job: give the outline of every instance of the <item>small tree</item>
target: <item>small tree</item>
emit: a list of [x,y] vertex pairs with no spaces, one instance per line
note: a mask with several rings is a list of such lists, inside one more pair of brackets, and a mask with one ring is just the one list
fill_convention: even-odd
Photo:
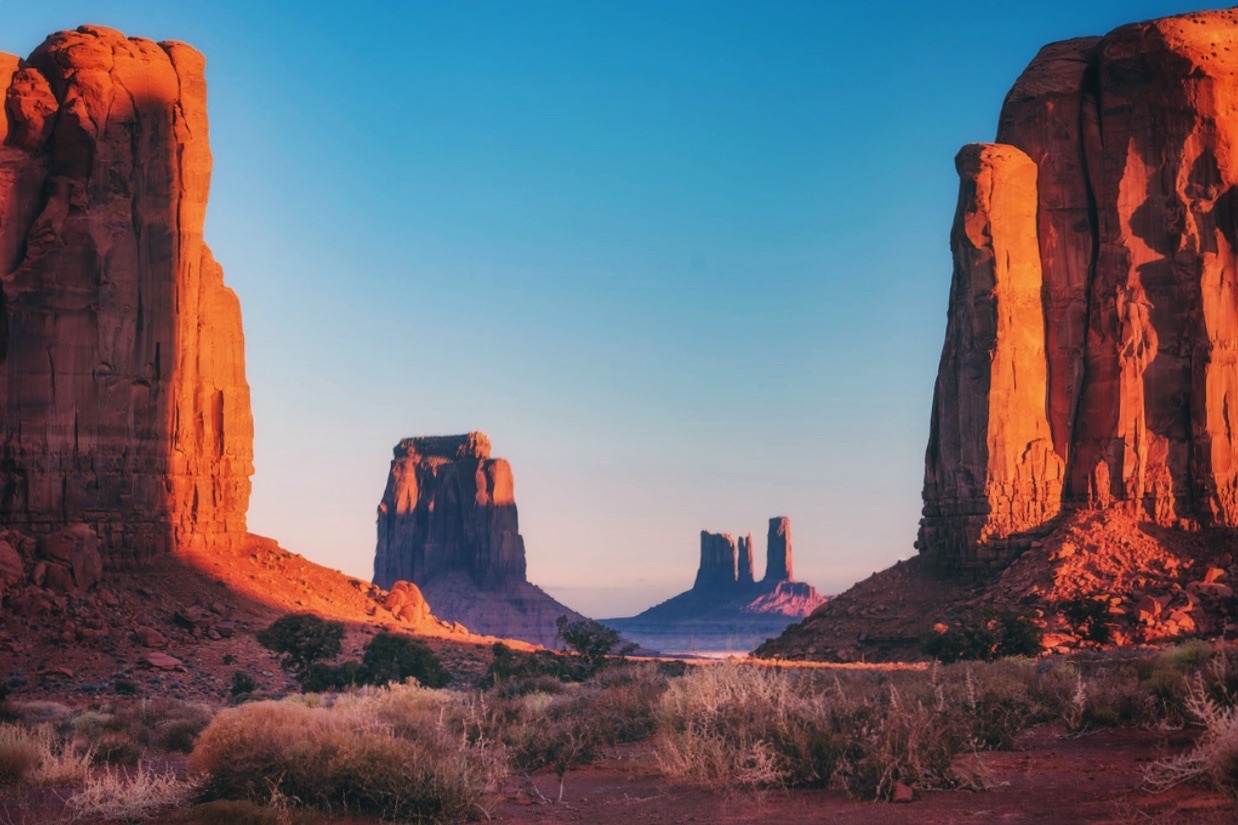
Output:
[[401,682],[411,677],[426,687],[437,688],[445,687],[450,682],[450,675],[443,667],[435,653],[423,642],[404,636],[383,632],[375,636],[366,646],[358,674],[358,681],[364,684],[383,685],[392,682]]
[[313,663],[335,657],[341,650],[344,628],[343,623],[325,620],[313,614],[297,613],[284,615],[256,636],[258,640],[265,648],[284,655],[283,666],[297,676],[303,675]]
[[921,649],[927,654],[943,662],[966,660],[981,660],[988,661],[1009,656],[1033,656],[1039,654],[1042,634],[1040,629],[1030,617],[1016,612],[977,611],[960,616],[954,624],[943,631],[930,633],[921,640]]
[[621,659],[637,649],[637,645],[632,643],[622,644],[623,640],[618,632],[590,619],[571,621],[565,615],[559,617],[556,622],[558,638],[581,659],[589,674],[595,673],[605,666],[607,657],[612,655]]

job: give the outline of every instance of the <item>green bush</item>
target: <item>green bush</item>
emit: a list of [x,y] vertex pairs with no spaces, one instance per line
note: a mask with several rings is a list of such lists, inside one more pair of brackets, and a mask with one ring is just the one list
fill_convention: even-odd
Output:
[[995,659],[1012,656],[1033,656],[1039,654],[1042,633],[1031,617],[1012,611],[978,611],[962,615],[942,632],[930,632],[921,641],[921,648],[927,655],[946,663],[967,660],[991,661]]
[[433,688],[446,687],[451,678],[436,655],[424,642],[400,635],[383,632],[378,634],[367,643],[357,676],[360,684],[382,685],[414,678],[422,685]]
[[1085,598],[1081,597],[1063,602],[1060,607],[1063,615],[1082,638],[1100,644],[1106,644],[1111,640],[1112,634],[1109,622],[1110,616],[1107,598]]
[[294,674],[303,674],[311,664],[337,656],[341,650],[344,628],[341,622],[325,620],[313,614],[297,613],[284,615],[256,635],[257,639],[265,647],[284,656],[283,665]]
[[234,698],[251,694],[259,688],[259,683],[253,675],[243,670],[238,670],[233,673],[232,682],[230,688],[230,694]]

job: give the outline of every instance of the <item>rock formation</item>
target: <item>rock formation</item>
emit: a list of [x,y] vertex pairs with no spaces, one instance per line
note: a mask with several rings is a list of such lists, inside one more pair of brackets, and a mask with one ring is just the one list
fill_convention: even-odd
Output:
[[1053,43],[1038,54],[1005,99],[996,145],[966,147],[958,158],[962,192],[952,240],[955,269],[927,458],[920,549],[934,563],[950,569],[1001,566],[1050,529],[1059,510],[1112,504],[1164,526],[1238,526],[1238,259],[1237,159],[1229,148],[1238,140],[1238,121],[1228,115],[1238,104],[1238,11],[1194,13],[1121,27],[1107,36]]
[[767,536],[767,562],[764,581],[768,582],[793,581],[793,552],[789,517],[779,516],[770,519]]
[[[455,436],[406,438],[396,445],[387,483],[378,511],[374,583],[388,589],[403,580],[419,587],[437,617],[461,623],[476,632],[556,646],[556,621],[562,614],[575,621],[584,618],[527,581],[524,541],[519,533],[512,472],[508,461],[491,457],[490,440],[481,432]],[[734,544],[730,563],[734,571]]]
[[1071,623],[1083,604],[1114,644],[1156,642],[1192,635],[1232,636],[1238,629],[1238,602],[1233,597],[1238,519],[1238,194],[1238,10],[1188,14],[1120,27],[1104,37],[1069,40],[1044,47],[1014,84],[1002,108],[996,144],[967,146],[959,154],[960,193],[952,240],[954,264],[946,334],[935,391],[917,556],[860,582],[757,651],[762,656],[843,660],[915,658],[923,635],[981,610],[1015,610],[1038,615],[1047,650],[1099,645],[1090,629]]
[[703,591],[729,588],[738,581],[737,548],[735,540],[730,534],[717,534],[702,530],[700,536],[700,562],[693,589]]
[[252,466],[252,427],[238,299],[226,286],[202,235],[211,169],[203,57],[185,44],[129,38],[109,29],[91,26],[52,35],[25,60],[0,54],[0,81],[7,90],[0,135],[0,524],[40,535],[80,522],[97,533],[103,553],[112,563],[146,559],[179,546],[202,545],[244,538]]
[[741,585],[751,584],[754,580],[753,555],[753,541],[752,534],[750,533],[745,537],[738,538],[737,563],[737,579]]
[[791,621],[806,616],[824,601],[811,585],[793,580],[790,519],[782,516],[769,519],[766,573],[760,581],[755,580],[753,568],[753,542],[751,534],[736,541],[730,534],[700,532],[700,565],[692,588],[631,618],[607,619],[604,623],[619,630],[643,645],[667,652],[688,652],[692,649],[746,651],[770,635],[781,632]]

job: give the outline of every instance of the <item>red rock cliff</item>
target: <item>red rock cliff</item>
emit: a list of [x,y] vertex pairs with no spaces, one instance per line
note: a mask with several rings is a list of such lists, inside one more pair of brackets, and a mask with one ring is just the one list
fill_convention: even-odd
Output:
[[1236,206],[1238,118],[1238,12],[1216,10],[1121,27],[1105,37],[1074,40],[1045,47],[1015,84],[1003,106],[997,145],[965,149],[960,156],[961,196],[954,236],[955,271],[926,465],[920,551],[949,568],[1008,562],[1063,507],[1115,504],[1166,526],[1238,525],[1238,212]]
[[187,45],[129,38],[109,29],[91,26],[52,35],[26,61],[0,55],[0,82],[7,90],[0,135],[0,522],[42,533],[71,521],[92,525],[113,561],[139,560],[181,545],[225,541],[245,535],[252,466],[252,428],[239,305],[202,238],[211,169],[203,57]]

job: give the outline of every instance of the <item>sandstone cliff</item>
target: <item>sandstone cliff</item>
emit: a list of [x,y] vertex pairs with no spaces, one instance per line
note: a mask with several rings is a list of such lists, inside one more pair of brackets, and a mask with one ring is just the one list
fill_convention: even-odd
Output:
[[1056,650],[1100,644],[1069,620],[1070,604],[1097,612],[1112,643],[1156,642],[1188,635],[1231,635],[1238,630],[1238,604],[1233,595],[1238,535],[1238,256],[1238,155],[1238,10],[1193,13],[1120,27],[1106,36],[1065,41],[1044,47],[1014,84],[1003,105],[996,143],[967,146],[956,158],[961,188],[951,241],[954,261],[946,334],[933,402],[917,557],[872,575],[756,651],[761,656],[837,659],[917,657],[920,636],[977,608],[1030,611],[1046,632],[1045,647]]
[[1192,13],[1123,27],[1105,36],[1047,45],[1018,80],[1003,105],[997,144],[965,148],[959,157],[960,198],[953,239],[955,272],[927,455],[920,551],[947,569],[1002,566],[1051,528],[1061,509],[1114,504],[1162,526],[1238,526],[1238,263],[1236,259],[1238,162],[1230,148],[1238,139],[1238,121],[1229,115],[1238,104],[1238,11]]
[[203,57],[185,44],[129,38],[109,29],[89,26],[52,35],[25,60],[0,54],[0,83],[7,89],[0,135],[0,524],[42,534],[75,522],[86,523],[98,533],[103,553],[114,563],[144,559],[179,547],[243,540],[252,469],[252,428],[239,305],[202,238],[211,169]]
[[404,438],[395,448],[385,490],[378,511],[374,583],[386,588],[403,579],[419,586],[437,617],[461,623],[476,632],[525,640],[551,647],[556,645],[556,620],[563,614],[574,620],[584,618],[527,581],[524,540],[519,533],[512,472],[507,460],[492,458],[490,440],[480,431],[460,436]]

